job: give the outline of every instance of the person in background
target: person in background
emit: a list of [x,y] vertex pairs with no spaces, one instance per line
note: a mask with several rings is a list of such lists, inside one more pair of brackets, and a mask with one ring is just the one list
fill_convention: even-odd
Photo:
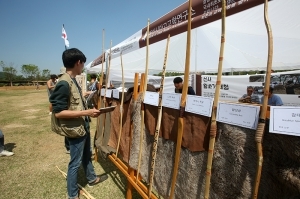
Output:
[[[51,94],[52,94],[55,87],[57,76],[55,74],[51,74],[53,75],[50,75],[50,80],[47,81],[47,86],[48,98],[50,98]],[[53,114],[52,113],[52,105],[50,102],[49,109],[49,115]]]
[[[183,83],[183,79],[180,77],[176,77],[176,79],[175,77],[173,81],[175,88],[175,93],[182,93]],[[190,95],[195,95],[195,92],[191,86],[188,86],[188,89],[187,94]]]
[[[269,87],[268,101],[268,105],[273,106],[282,106],[283,104],[282,100],[281,99],[278,95],[273,94],[273,88],[271,87]],[[264,95],[261,99],[261,104],[263,104],[264,99]]]
[[58,76],[57,82],[58,82],[60,77],[65,73],[66,73],[66,68],[65,67],[61,67],[60,70],[60,74]]
[[[84,136],[76,138],[67,137],[70,147],[70,161],[68,166],[67,183],[68,199],[79,199],[77,181],[79,168],[82,164],[87,180],[90,187],[102,182],[108,178],[106,174],[99,176],[96,175],[91,159],[91,154],[90,145],[91,140],[90,135],[90,117],[97,117],[102,113],[96,109],[88,109],[82,95],[82,91],[75,78],[77,74],[80,75],[84,67],[84,63],[86,62],[86,57],[81,51],[75,48],[71,48],[64,51],[62,55],[62,59],[65,67],[66,67],[66,72],[57,84],[50,98],[50,102],[53,104],[53,115],[62,123],[66,120],[71,123],[75,118],[84,117],[84,124],[82,124],[85,132]],[[70,126],[73,132],[82,130],[82,126],[78,127],[74,126],[75,127]],[[73,82],[72,87],[69,86],[68,79]],[[77,87],[75,90],[73,86]]]
[[88,86],[88,91],[93,91],[98,90],[99,85],[98,87],[97,75],[96,74],[92,74],[90,75],[91,79],[90,82]]
[[40,90],[39,86],[39,82],[37,82],[36,85],[36,90]]
[[293,80],[289,80],[286,84],[285,86],[286,92],[286,94],[295,94],[294,85],[294,84]]
[[244,103],[257,103],[259,104],[260,102],[259,97],[257,95],[253,94],[254,88],[252,86],[248,86],[247,89],[247,93],[242,96],[238,101]]
[[2,131],[1,130],[0,128],[0,157],[3,156],[11,156],[15,154],[12,152],[10,152],[6,150],[4,150],[4,136]]

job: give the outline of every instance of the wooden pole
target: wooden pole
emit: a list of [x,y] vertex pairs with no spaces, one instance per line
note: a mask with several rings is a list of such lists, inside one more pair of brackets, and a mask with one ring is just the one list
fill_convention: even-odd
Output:
[[[101,92],[103,81],[103,75],[104,55],[105,57],[104,52],[104,43],[105,31],[103,28],[102,33],[102,64],[100,80],[98,94],[98,107],[96,108],[100,109],[101,107]],[[97,117],[97,128],[94,138],[94,146],[96,146],[95,143],[96,138],[97,140],[98,131],[100,131],[100,117]],[[97,147],[94,147],[95,153],[94,159],[96,163],[98,160],[98,151]]]
[[220,51],[218,67],[218,72],[216,86],[214,99],[213,106],[210,131],[210,136],[209,147],[207,165],[206,176],[205,189],[204,198],[207,199],[209,198],[210,188],[211,172],[213,156],[215,141],[217,130],[216,114],[219,98],[221,83],[222,73],[223,59],[225,40],[225,31],[226,5],[226,0],[222,0],[222,26]]
[[[108,156],[110,160],[114,163],[125,176],[128,180],[128,181],[137,191],[143,198],[144,199],[148,199],[147,192],[147,187],[140,181],[135,182],[132,176],[128,174],[127,169],[128,169],[126,165],[119,159],[115,159],[115,154],[113,154]],[[157,198],[153,193],[151,196],[151,199],[157,199]]]
[[[106,71],[106,83],[105,90],[103,98],[104,109],[106,106],[106,95],[108,83],[109,76],[111,63],[111,56],[112,40],[110,43],[110,51],[108,57],[109,55],[108,62],[108,71]],[[106,112],[103,117],[103,124],[102,128],[101,137],[103,139],[105,131],[106,117]]]
[[150,176],[149,189],[148,196],[150,199],[152,192],[152,188],[154,175],[155,163],[156,158],[158,141],[159,137],[159,133],[161,124],[162,114],[162,97],[164,85],[164,81],[166,69],[166,65],[168,56],[169,42],[170,38],[170,34],[169,33],[167,40],[166,48],[165,52],[165,56],[163,65],[161,81],[160,86],[159,97],[158,112],[158,116],[155,133],[154,138],[152,154],[152,159],[151,163]]
[[136,179],[138,180],[139,173],[141,162],[143,146],[143,142],[144,126],[144,107],[143,100],[144,102],[145,93],[147,88],[148,78],[148,73],[149,55],[149,32],[150,20],[148,19],[147,31],[146,48],[146,64],[145,71],[144,86],[142,92],[142,101],[141,120],[140,137],[139,155],[138,162],[137,173],[137,177]]
[[255,138],[257,145],[257,150],[258,158],[256,174],[255,182],[253,192],[252,198],[255,199],[257,198],[261,176],[262,167],[263,161],[262,140],[264,134],[266,117],[267,110],[268,104],[268,99],[270,83],[273,55],[273,38],[272,31],[268,15],[268,0],[265,0],[264,9],[264,20],[268,35],[268,55],[267,66],[265,83],[264,94],[264,98],[258,125],[256,132]]
[[117,147],[116,154],[116,158],[118,155],[119,148],[121,137],[122,132],[123,116],[123,110],[124,94],[124,75],[123,66],[122,55],[122,51],[120,55],[121,60],[121,64],[122,76],[122,95],[120,107],[120,120],[119,135]]
[[174,194],[175,190],[175,186],[177,177],[179,163],[180,157],[181,147],[183,132],[184,123],[183,122],[184,111],[185,111],[186,100],[188,89],[189,76],[190,68],[190,58],[191,38],[191,18],[192,12],[191,14],[192,6],[192,0],[189,0],[188,22],[187,35],[187,41],[186,54],[185,67],[184,78],[180,108],[180,115],[178,119],[178,130],[176,146],[175,159],[172,178],[171,187],[170,199],[173,199]]

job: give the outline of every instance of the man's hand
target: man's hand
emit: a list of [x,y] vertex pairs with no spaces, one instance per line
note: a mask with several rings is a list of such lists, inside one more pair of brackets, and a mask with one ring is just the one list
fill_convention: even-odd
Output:
[[85,97],[93,93],[91,92],[93,91],[86,91],[88,92],[84,92],[83,95]]
[[94,108],[95,109],[89,109],[90,113],[89,116],[94,118],[99,116],[101,113],[100,111]]

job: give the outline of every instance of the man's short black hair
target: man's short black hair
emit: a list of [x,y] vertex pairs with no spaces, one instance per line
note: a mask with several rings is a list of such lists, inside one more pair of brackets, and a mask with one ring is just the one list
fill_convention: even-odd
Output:
[[57,75],[53,74],[51,76],[50,74],[50,79],[56,79],[57,77]]
[[273,93],[274,88],[270,86],[269,88],[269,92],[272,93]]
[[74,68],[74,66],[79,60],[82,64],[83,61],[84,63],[86,62],[86,58],[84,54],[79,50],[75,48],[70,48],[72,49],[68,49],[63,52],[62,57],[63,63],[66,68]]
[[175,84],[184,82],[183,81],[183,79],[181,77],[178,77],[174,78],[173,83]]
[[97,75],[95,74],[91,74],[90,77],[92,79],[96,79],[97,77]]

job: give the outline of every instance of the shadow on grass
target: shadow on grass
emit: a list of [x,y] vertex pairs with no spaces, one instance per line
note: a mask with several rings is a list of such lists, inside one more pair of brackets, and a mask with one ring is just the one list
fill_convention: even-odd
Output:
[[[109,158],[104,155],[106,154],[100,154],[101,152],[101,150],[98,154],[98,162],[104,170],[106,174],[110,177],[118,188],[123,192],[124,196],[124,198],[126,198],[127,184],[128,184],[127,179],[121,171],[111,162]],[[142,198],[137,191],[133,188],[132,193],[132,198],[135,199],[140,199]]]
[[[104,173],[97,173],[97,176],[105,175],[105,174],[109,176],[113,181],[114,183],[123,194],[125,199],[126,192],[126,188],[127,182],[126,178],[121,171],[119,171],[117,167],[107,158],[103,158],[102,156],[98,154],[98,162],[103,169],[104,171]],[[81,165],[78,172],[78,184],[79,184],[84,187],[88,184],[84,170],[82,166],[83,165]],[[135,198],[139,198],[137,197],[132,197]],[[106,181],[102,182],[105,183],[105,182]]]
[[14,148],[16,148],[16,143],[6,143],[4,146],[5,149],[9,151],[13,151]]

